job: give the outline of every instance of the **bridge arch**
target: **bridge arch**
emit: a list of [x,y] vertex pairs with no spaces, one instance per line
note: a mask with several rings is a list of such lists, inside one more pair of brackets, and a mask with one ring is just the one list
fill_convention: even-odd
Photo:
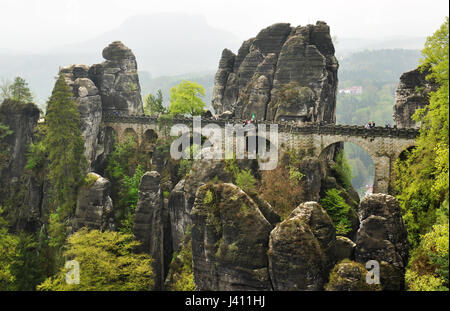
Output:
[[131,136],[135,142],[139,144],[139,137],[135,130],[132,128],[129,127],[124,130],[123,130],[122,134],[120,138],[120,141],[123,141],[128,138],[127,137]]
[[366,149],[361,146],[350,141],[340,141],[329,145],[322,150],[318,158],[336,161],[336,158],[341,150],[344,151],[347,162],[350,167],[352,175],[351,180],[351,184],[360,197],[363,198],[365,194],[373,192],[373,188],[375,181],[375,162],[373,158]]

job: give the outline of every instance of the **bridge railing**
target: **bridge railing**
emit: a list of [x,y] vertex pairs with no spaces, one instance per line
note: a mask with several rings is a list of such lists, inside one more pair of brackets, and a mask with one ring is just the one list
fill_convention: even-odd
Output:
[[[403,128],[383,127],[365,128],[364,126],[354,125],[325,124],[313,123],[302,125],[295,124],[287,121],[281,121],[276,123],[278,126],[278,132],[284,132],[310,134],[341,135],[372,137],[389,137],[406,138],[415,139],[419,134],[419,130],[410,128],[407,129]],[[152,124],[160,122],[158,116],[138,115],[130,115],[111,113],[103,114],[103,122],[108,123]],[[234,125],[239,124],[243,125],[245,120],[239,119],[224,119],[206,118],[202,117],[202,125],[207,124],[217,124],[221,126],[228,124]],[[177,116],[170,120],[172,124],[181,123],[188,125],[192,125],[193,119],[190,117],[181,117]],[[254,124],[264,124],[268,125],[275,123],[271,121],[259,121]]]

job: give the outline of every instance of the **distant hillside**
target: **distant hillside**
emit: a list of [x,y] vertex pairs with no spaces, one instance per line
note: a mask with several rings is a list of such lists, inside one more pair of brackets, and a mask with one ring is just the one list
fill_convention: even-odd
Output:
[[54,77],[58,72],[59,67],[74,64],[91,64],[103,61],[101,54],[103,49],[112,41],[119,40],[132,49],[136,56],[139,70],[146,71],[153,77],[179,75],[194,72],[216,71],[222,50],[226,47],[237,49],[241,42],[232,34],[226,31],[216,29],[208,25],[205,18],[200,15],[190,15],[170,13],[136,16],[128,19],[118,28],[86,41],[53,49],[46,54],[17,54],[10,51],[0,51],[0,78],[12,79],[19,74],[26,79],[35,95],[39,104],[43,105],[50,94],[54,83]]
[[359,52],[366,50],[396,49],[400,49],[421,50],[423,47],[427,37],[417,37],[395,36],[380,39],[364,38],[337,38],[337,44],[335,43],[336,52],[336,56],[340,59],[354,53]]
[[349,81],[360,84],[369,83],[382,84],[392,82],[398,82],[400,75],[404,72],[416,68],[421,55],[419,50],[393,49],[384,49],[380,50],[367,50],[350,54],[346,57],[339,59],[340,67],[338,72],[338,76],[340,81],[340,85]]

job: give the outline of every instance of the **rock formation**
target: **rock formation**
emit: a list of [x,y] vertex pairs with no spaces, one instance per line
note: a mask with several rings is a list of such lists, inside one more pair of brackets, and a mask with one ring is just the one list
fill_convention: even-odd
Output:
[[138,115],[143,114],[143,105],[140,92],[140,87],[136,60],[133,52],[119,41],[114,41],[104,49],[102,55],[107,60],[100,64],[89,65],[72,65],[60,69],[60,74],[64,75],[67,84],[71,87],[79,109],[81,120],[80,127],[85,143],[85,155],[93,170],[101,171],[102,164],[111,148],[109,142],[112,137],[99,129],[103,113],[117,113],[131,115]]
[[365,197],[361,202],[359,210],[360,226],[356,236],[355,260],[362,263],[372,260],[379,261],[381,270],[380,273],[381,283],[384,290],[402,290],[404,285],[404,275],[406,266],[408,262],[408,251],[407,232],[402,220],[401,211],[398,201],[392,196],[384,194],[373,194]]
[[325,285],[325,290],[330,291],[377,291],[381,290],[381,286],[376,284],[367,284],[366,280],[366,276],[368,272],[364,266],[364,265],[359,263],[348,260],[343,260],[334,267],[330,275],[330,279],[326,286]]
[[[174,251],[178,251],[186,230],[192,223],[190,215],[193,207],[197,189],[215,178],[219,181],[224,182],[232,182],[232,174],[225,169],[225,161],[221,160],[215,160],[201,159],[193,162],[192,168],[188,175],[176,185],[170,194],[168,205],[170,217],[173,247]],[[238,163],[240,167],[255,168],[252,166],[257,165],[257,161],[244,160]]]
[[335,258],[337,262],[340,261],[344,259],[349,259],[353,260],[354,256],[354,253],[356,245],[353,241],[346,237],[342,236],[336,236],[335,251]]
[[90,67],[89,71],[89,75],[91,79],[99,89],[102,101],[103,112],[118,112],[132,115],[137,114],[143,114],[143,106],[140,91],[139,77],[137,71],[137,65],[135,57],[132,51],[119,41],[114,41],[104,49],[102,55],[107,60],[100,64],[96,64]]
[[[30,145],[34,139],[34,131],[38,121],[40,112],[36,105],[29,103],[22,103],[12,100],[5,100],[0,106],[0,123],[8,127],[10,134],[6,136],[6,131],[4,132],[5,136],[0,140],[0,206],[5,207],[4,202],[7,198],[12,198],[13,209],[9,212],[8,219],[10,223],[15,230],[26,230],[32,232],[36,230],[40,227],[41,205],[42,198],[41,191],[41,185],[32,176],[21,176],[27,163],[27,157]],[[2,136],[2,130],[0,130],[0,136]]]
[[336,231],[332,221],[325,210],[316,202],[311,201],[300,204],[297,208],[293,210],[289,217],[291,218],[298,217],[304,221],[304,223],[308,225],[318,242],[326,257],[327,263],[330,268],[334,265],[336,241]]
[[191,215],[193,223],[192,232],[192,248],[194,279],[198,290],[271,290],[269,277],[267,252],[270,232],[273,227],[265,218],[254,201],[238,187],[232,184],[222,183],[214,185],[203,185],[198,189]]
[[270,238],[268,257],[269,257],[269,270],[274,290],[321,290],[328,276],[328,272],[334,264],[335,242],[336,238],[334,225],[328,215],[318,203],[314,202],[306,202],[297,207],[291,214],[289,218],[278,224],[271,233]]
[[226,111],[234,113],[235,117],[249,119],[254,112],[257,120],[294,120],[302,122],[316,122],[320,121],[335,122],[335,115],[338,63],[334,55],[334,47],[332,42],[328,24],[319,21],[314,25],[293,27],[285,23],[278,23],[264,29],[254,38],[245,41],[240,48],[237,55],[227,49],[223,51],[215,78],[212,105],[217,113],[221,114]]
[[88,179],[92,180],[92,184],[84,186],[81,188],[78,194],[75,215],[72,221],[72,225],[73,233],[84,227],[89,229],[106,230],[114,230],[115,228],[113,210],[113,203],[110,196],[110,190],[111,184],[108,180],[95,173],[88,173]]
[[164,205],[162,192],[160,183],[161,181],[159,173],[154,171],[147,172],[142,176],[139,188],[139,196],[134,219],[133,232],[137,240],[141,242],[139,249],[141,251],[150,254],[154,261],[153,264],[155,276],[155,289],[162,290],[164,285],[164,280],[168,270],[168,266],[170,262],[172,251],[172,246],[170,242],[170,234],[169,217],[167,209]]
[[324,283],[325,268],[326,262],[325,254],[320,246],[319,242],[308,225],[298,216],[288,219],[277,225],[270,235],[269,253],[269,269],[272,283],[274,290],[320,290]]
[[73,65],[60,69],[60,74],[64,75],[66,83],[71,87],[76,101],[78,105],[78,109],[80,113],[80,128],[85,144],[85,156],[89,163],[91,163],[95,160],[98,146],[97,141],[100,131],[100,125],[102,118],[102,103],[98,88],[88,76],[89,67],[85,65]]
[[8,184],[18,182],[24,168],[27,162],[28,146],[33,140],[33,133],[38,121],[40,113],[38,107],[31,103],[22,103],[7,99],[0,106],[0,122],[7,126],[12,133],[5,137],[5,143],[10,146],[10,154],[8,157],[8,162],[0,173],[2,183],[3,182],[7,181]]
[[395,96],[396,100],[394,107],[394,111],[393,118],[398,128],[419,128],[418,124],[411,118],[417,109],[423,108],[429,104],[429,93],[437,90],[437,85],[431,81],[427,80],[426,77],[430,72],[426,70],[422,71],[418,68],[404,73],[400,76],[400,81],[396,90]]

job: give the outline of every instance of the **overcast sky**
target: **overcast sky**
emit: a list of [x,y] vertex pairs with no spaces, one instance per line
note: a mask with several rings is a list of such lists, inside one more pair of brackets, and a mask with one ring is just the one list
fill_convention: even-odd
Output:
[[[330,26],[332,34],[342,38],[359,37],[377,38],[391,36],[427,36],[433,33],[443,22],[449,10],[448,0],[344,0],[256,0],[161,0],[157,1],[129,0],[0,0],[0,49],[31,51],[50,48],[54,46],[82,41],[118,27],[126,18],[139,14],[148,14],[164,12],[172,12],[204,15],[211,26],[232,32],[241,40],[254,36],[263,28],[276,22],[288,22],[294,25],[303,25],[324,19]],[[159,31],[149,29],[145,31]]]

